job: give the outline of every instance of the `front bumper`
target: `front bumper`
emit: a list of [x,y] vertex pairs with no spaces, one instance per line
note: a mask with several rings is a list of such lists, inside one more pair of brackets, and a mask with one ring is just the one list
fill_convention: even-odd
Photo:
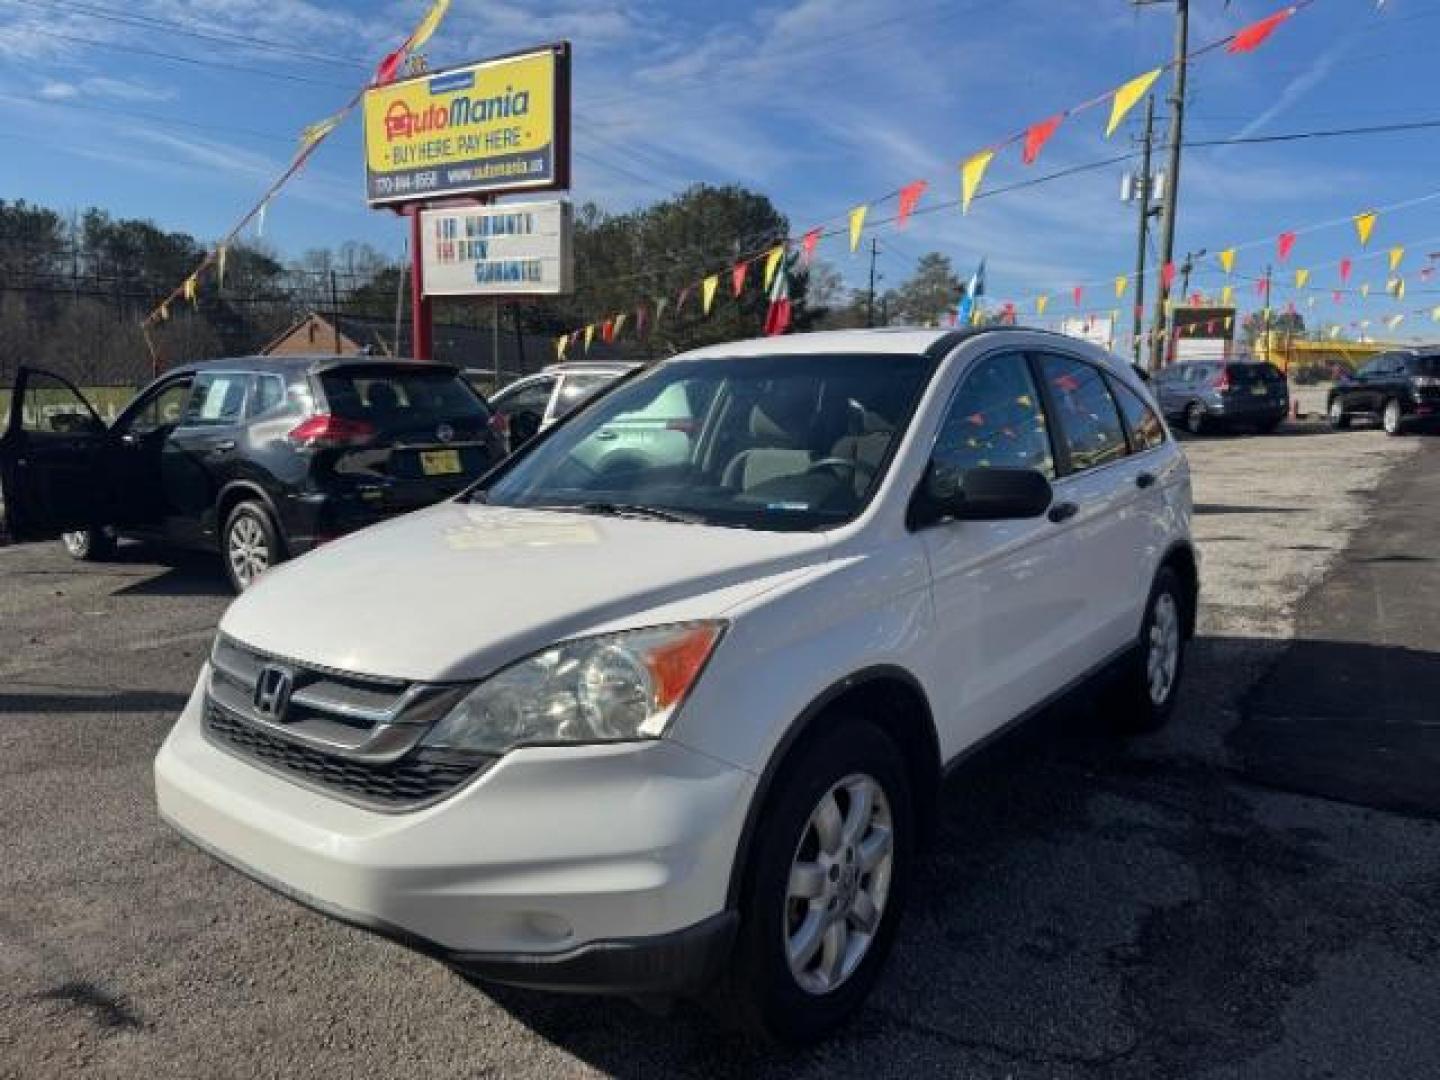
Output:
[[755,777],[668,741],[600,747],[536,748],[512,752],[454,795],[413,813],[388,813],[356,807],[259,769],[209,742],[201,725],[202,693],[197,689],[155,760],[158,811],[182,836],[251,877],[320,912],[386,936],[481,978],[526,985],[638,994],[680,992],[700,986],[715,973],[728,951],[735,919],[724,907],[730,872]]

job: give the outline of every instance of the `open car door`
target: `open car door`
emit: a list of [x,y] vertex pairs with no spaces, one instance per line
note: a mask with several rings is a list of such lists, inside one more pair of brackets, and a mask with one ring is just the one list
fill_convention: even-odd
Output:
[[52,539],[64,531],[106,524],[109,519],[107,472],[104,459],[109,441],[106,426],[80,392],[68,381],[50,372],[20,366],[9,408],[8,426],[0,437],[0,543]]

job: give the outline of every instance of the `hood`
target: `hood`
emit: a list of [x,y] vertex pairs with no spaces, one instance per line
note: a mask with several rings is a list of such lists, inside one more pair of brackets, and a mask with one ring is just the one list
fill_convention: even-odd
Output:
[[558,640],[597,630],[713,617],[769,587],[775,576],[823,561],[828,543],[821,533],[781,533],[453,503],[445,503],[356,533],[270,571],[233,603],[221,622],[222,632],[253,648],[281,657],[355,673],[428,681],[475,680]]

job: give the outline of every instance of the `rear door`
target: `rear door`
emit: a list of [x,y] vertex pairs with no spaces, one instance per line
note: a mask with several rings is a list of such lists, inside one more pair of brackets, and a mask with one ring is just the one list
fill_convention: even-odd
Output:
[[181,421],[166,437],[160,459],[166,506],[164,526],[166,535],[179,544],[200,544],[221,490],[234,474],[240,450],[250,374],[243,371],[207,371],[197,374]]
[[64,530],[108,523],[109,519],[109,486],[105,481],[108,434],[105,426],[83,395],[68,380],[44,370],[20,367],[11,397],[8,425],[0,441],[0,534],[14,542],[51,539]]

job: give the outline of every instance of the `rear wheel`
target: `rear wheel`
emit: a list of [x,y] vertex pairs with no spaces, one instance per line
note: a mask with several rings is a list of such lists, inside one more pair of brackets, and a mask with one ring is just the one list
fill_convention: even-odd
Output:
[[1351,419],[1345,411],[1342,399],[1337,395],[1331,399],[1328,409],[1328,422],[1333,429],[1340,430],[1349,428]]
[[913,807],[904,759],[895,744],[875,726],[857,719],[839,720],[787,764],[759,821],[740,905],[741,924],[732,963],[718,994],[723,1013],[772,1043],[793,1044],[814,1040],[841,1023],[862,1004],[878,977],[892,942],[905,897],[913,849]]
[[258,501],[248,500],[237,504],[227,517],[222,540],[222,553],[227,577],[236,594],[242,592],[267,570],[283,560],[284,554],[277,530],[266,508]]
[[74,559],[85,561],[102,561],[112,557],[116,547],[116,538],[113,531],[105,527],[92,527],[85,529],[66,532],[61,535],[61,541],[67,553]]
[[1382,425],[1386,435],[1395,436],[1403,434],[1403,414],[1399,400],[1391,397],[1386,403],[1382,415]]
[[1157,573],[1147,604],[1135,655],[1125,666],[1106,702],[1114,728],[1125,733],[1153,732],[1163,726],[1173,711],[1184,669],[1188,599],[1177,574],[1167,565]]
[[1185,412],[1185,422],[1187,430],[1192,434],[1198,435],[1204,433],[1208,426],[1208,421],[1205,408],[1198,400],[1190,403]]

